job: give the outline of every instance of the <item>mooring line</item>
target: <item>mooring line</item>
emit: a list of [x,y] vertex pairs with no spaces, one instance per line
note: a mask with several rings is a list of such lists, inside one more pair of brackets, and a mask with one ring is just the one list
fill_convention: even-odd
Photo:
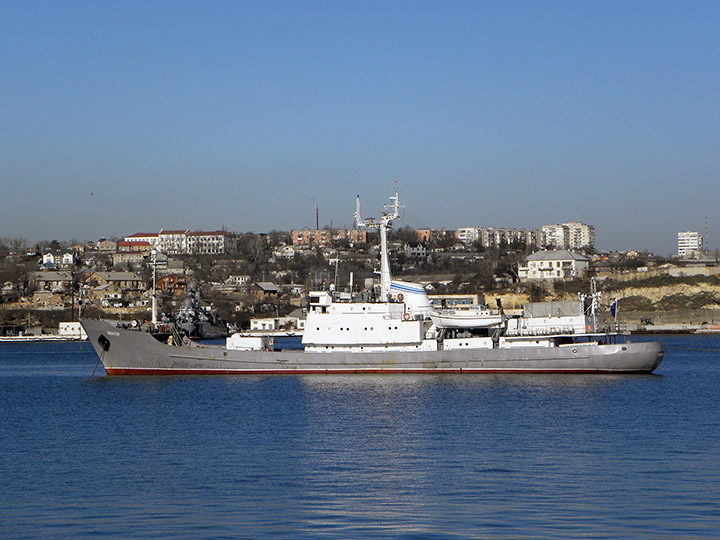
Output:
[[104,349],[98,359],[98,360],[92,373],[92,376],[94,376],[97,368],[99,364],[102,360],[106,351]]

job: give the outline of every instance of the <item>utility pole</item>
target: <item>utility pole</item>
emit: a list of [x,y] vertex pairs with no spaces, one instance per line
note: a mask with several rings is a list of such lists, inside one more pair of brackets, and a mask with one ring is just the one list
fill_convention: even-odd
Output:
[[75,280],[74,271],[71,270],[70,273],[71,277],[71,281],[70,285],[71,289],[71,322],[75,321],[74,313],[75,301]]
[[151,252],[152,257],[153,275],[153,283],[151,303],[152,307],[152,312],[151,319],[153,326],[157,326],[157,309],[156,286],[156,279],[157,257],[157,250],[153,249]]

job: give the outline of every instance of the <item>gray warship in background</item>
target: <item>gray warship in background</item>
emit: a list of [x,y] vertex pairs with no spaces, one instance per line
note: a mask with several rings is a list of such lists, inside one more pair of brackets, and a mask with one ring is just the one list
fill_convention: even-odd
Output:
[[227,323],[210,307],[203,307],[200,302],[198,289],[194,281],[188,285],[187,292],[187,296],[180,308],[174,316],[173,320],[176,330],[192,339],[213,339],[226,338],[229,334]]

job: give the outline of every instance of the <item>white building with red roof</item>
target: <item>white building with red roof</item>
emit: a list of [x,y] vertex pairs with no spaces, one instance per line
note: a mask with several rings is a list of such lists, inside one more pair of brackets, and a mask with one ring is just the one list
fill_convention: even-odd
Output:
[[225,254],[228,248],[228,232],[223,230],[211,231],[196,231],[192,232],[188,229],[178,230],[169,230],[161,229],[160,233],[137,233],[125,237],[123,244],[124,251],[141,251],[155,249],[166,254]]

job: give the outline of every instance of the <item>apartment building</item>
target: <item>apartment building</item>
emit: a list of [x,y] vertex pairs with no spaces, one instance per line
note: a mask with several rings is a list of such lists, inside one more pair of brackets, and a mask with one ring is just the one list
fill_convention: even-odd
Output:
[[333,241],[342,241],[346,240],[353,243],[363,244],[367,242],[367,233],[365,229],[302,229],[291,231],[293,246],[328,246],[332,245]]
[[137,233],[125,237],[122,243],[126,251],[134,251],[135,246],[150,250],[154,249],[167,254],[224,254],[230,249],[227,231],[222,230],[214,231],[198,231],[192,232],[188,229],[180,230],[169,230],[161,229],[160,233]]
[[453,230],[449,230],[443,228],[443,229],[416,229],[417,238],[418,242],[429,243],[434,241],[451,239],[453,240],[457,238],[457,233]]
[[188,253],[195,254],[222,254],[226,253],[227,247],[227,241],[228,235],[226,231],[219,230],[217,231],[203,231],[191,232],[186,235],[187,241],[186,248]]
[[466,244],[481,243],[485,248],[496,247],[503,245],[510,245],[519,243],[528,247],[540,247],[542,239],[542,233],[540,230],[509,228],[480,227],[468,227],[464,228],[459,228],[456,233],[458,240]]
[[542,227],[542,244],[544,248],[563,249],[595,249],[595,230],[594,226],[578,222],[566,222],[568,223],[544,225]]
[[699,232],[695,231],[678,232],[678,256],[682,257],[686,257],[694,253],[703,251],[703,237]]

